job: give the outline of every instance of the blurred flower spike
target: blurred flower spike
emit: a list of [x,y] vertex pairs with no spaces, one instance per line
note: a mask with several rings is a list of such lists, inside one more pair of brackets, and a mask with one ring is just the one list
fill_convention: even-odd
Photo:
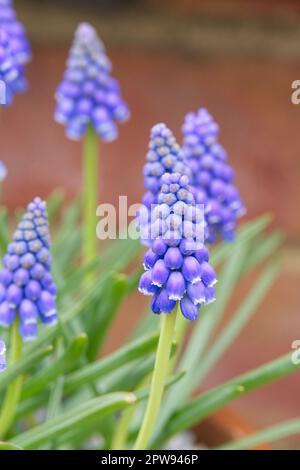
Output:
[[215,242],[219,236],[226,241],[233,241],[235,238],[237,219],[245,213],[245,209],[239,193],[233,183],[234,175],[234,170],[226,163],[227,157],[226,150],[218,143],[219,132],[219,128],[205,108],[200,108],[197,113],[191,113],[187,114],[182,130],[184,135],[183,142],[183,149],[186,159],[186,163],[189,167],[191,172],[191,188],[197,204],[205,204],[206,208],[206,217],[209,235],[207,241],[211,243]]
[[31,60],[32,53],[31,52],[31,47],[27,38],[26,32],[24,27],[21,23],[17,18],[16,13],[14,9],[12,0],[0,0],[0,28],[4,30],[7,34],[11,52],[14,57],[19,65],[23,65],[27,63]]
[[12,102],[15,94],[24,92],[26,89],[26,79],[25,81],[23,66],[19,65],[11,49],[8,35],[4,30],[0,28],[0,90],[1,94],[0,99],[0,104],[2,105],[9,106]]
[[114,141],[118,135],[117,123],[126,121],[130,115],[128,107],[121,97],[119,83],[111,75],[112,68],[111,63],[106,54],[105,48],[96,31],[92,26],[86,23],[82,23],[77,27],[73,44],[71,48],[64,77],[56,92],[57,105],[55,115],[56,121],[66,126],[66,135],[71,139],[78,140],[85,134],[88,125],[92,126],[101,139],[105,141]]
[[54,325],[57,321],[56,298],[56,287],[51,274],[52,259],[50,253],[50,239],[48,221],[46,210],[46,203],[39,198],[35,198],[28,206],[27,211],[23,217],[13,237],[13,241],[9,244],[7,253],[3,258],[3,268],[0,274],[0,326],[7,328],[19,317],[20,327],[20,333],[24,341],[34,340],[37,336],[38,317],[45,325]]

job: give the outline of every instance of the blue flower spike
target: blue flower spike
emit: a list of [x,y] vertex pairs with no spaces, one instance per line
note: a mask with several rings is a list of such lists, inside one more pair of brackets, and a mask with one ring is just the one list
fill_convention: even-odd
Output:
[[6,368],[6,347],[4,341],[0,339],[0,373],[4,371]]
[[14,95],[23,89],[24,82],[24,78],[19,66],[12,52],[10,47],[9,38],[7,34],[4,30],[0,28],[0,97],[0,105],[8,106],[13,102]]
[[142,207],[138,214],[137,220],[137,224],[141,232],[141,240],[142,244],[149,245],[149,234],[148,234],[151,210],[151,206],[158,204],[158,198],[162,185],[162,178],[165,173],[178,173],[182,175],[189,175],[189,170],[184,161],[184,156],[182,151],[170,129],[163,123],[157,123],[151,130],[148,151],[146,155],[146,163],[144,167],[144,184],[146,191],[142,200]]
[[158,202],[151,214],[151,224],[150,228],[151,246],[144,256],[144,265],[145,271],[140,278],[139,291],[145,295],[152,296],[151,308],[155,314],[170,313],[175,307],[177,302],[180,302],[181,312],[188,320],[196,320],[201,306],[213,302],[215,297],[214,286],[217,281],[215,272],[209,263],[209,253],[203,242],[205,235],[205,225],[203,209],[195,204],[194,196],[190,190],[188,176],[177,173],[165,173],[162,177],[162,184],[161,191],[158,196]]
[[100,138],[105,141],[114,141],[118,135],[117,123],[126,121],[130,115],[128,106],[121,98],[119,83],[111,77],[112,65],[106,54],[104,46],[95,29],[87,23],[81,23],[76,30],[73,44],[71,48],[64,77],[56,92],[56,99],[57,105],[55,113],[55,120],[66,127],[67,137],[73,140],[78,140],[85,134],[88,125],[92,126]]
[[30,42],[29,44],[24,26],[18,21],[16,13],[14,9],[13,2],[12,0],[0,0],[0,28],[4,30],[7,34],[10,46],[11,51],[16,60],[19,65],[23,65],[29,62],[32,56]]
[[157,123],[151,130],[148,151],[146,157],[147,162],[144,167],[144,185],[147,191],[143,199],[143,204],[150,209],[152,204],[157,204],[158,200],[158,195],[161,189],[162,182],[162,176],[166,173],[179,173],[183,175],[188,173],[188,169],[184,162],[184,156],[182,151],[170,129],[163,123]]
[[182,129],[184,137],[183,140],[183,150],[186,158],[186,162],[190,169],[191,173],[191,189],[193,193],[197,204],[205,204],[206,208],[206,217],[209,235],[207,241],[213,244],[219,236],[224,240],[229,242],[234,241],[237,223],[237,219],[245,214],[245,209],[239,193],[233,182],[234,178],[234,172],[232,168],[227,162],[227,155],[225,150],[218,141],[219,135],[219,127],[215,122],[210,114],[204,108],[200,108],[196,113],[190,113],[186,115]]
[[51,272],[52,261],[50,251],[50,239],[46,203],[39,198],[35,198],[28,206],[27,211],[23,217],[13,237],[13,241],[9,244],[7,253],[3,259],[3,268],[0,274],[0,326],[7,328],[19,317],[20,325],[20,333],[24,341],[31,341],[37,337],[38,319],[47,325],[54,325],[57,321],[56,296],[56,287]]

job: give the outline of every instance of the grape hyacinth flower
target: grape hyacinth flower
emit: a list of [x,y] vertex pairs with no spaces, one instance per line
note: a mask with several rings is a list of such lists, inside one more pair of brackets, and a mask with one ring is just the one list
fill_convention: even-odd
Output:
[[170,313],[179,301],[182,314],[189,320],[194,320],[198,317],[200,306],[213,302],[215,297],[214,285],[216,281],[216,275],[209,263],[209,252],[203,244],[205,229],[205,223],[201,208],[195,204],[194,197],[189,188],[189,176],[178,173],[165,173],[162,177],[162,185],[157,204],[151,218],[151,246],[144,256],[144,265],[145,271],[141,277],[139,287],[141,293],[152,296],[151,308],[154,313]]
[[81,23],[76,30],[73,44],[71,48],[64,77],[56,92],[57,105],[55,114],[55,118],[57,122],[66,126],[66,134],[70,139],[79,140],[86,132],[89,125],[105,141],[111,141],[117,139],[118,131],[116,123],[126,121],[129,117],[129,110],[127,105],[122,99],[120,93],[120,87],[117,81],[111,77],[112,65],[106,54],[105,48],[96,31],[92,26],[86,23]]
[[[177,337],[178,343],[185,328],[184,317],[188,320],[196,320],[201,306],[213,302],[215,297],[214,285],[216,281],[216,275],[209,262],[209,252],[203,243],[205,236],[205,224],[203,207],[197,206],[193,195],[189,187],[189,176],[178,173],[164,173],[161,178],[161,189],[158,196],[158,203],[151,211],[151,246],[144,256],[144,265],[145,271],[140,278],[139,291],[145,295],[152,295],[151,309],[156,314],[166,313],[162,317],[161,328],[147,406],[134,448],[136,450],[147,450],[159,412],[167,376],[172,369],[170,359],[173,340]],[[174,310],[178,302],[183,316],[178,317]]]
[[182,129],[184,137],[183,140],[183,150],[186,158],[186,162],[191,170],[191,189],[193,193],[197,204],[205,204],[206,208],[206,217],[209,235],[207,241],[210,243],[214,243],[219,235],[226,241],[233,241],[235,237],[235,232],[237,223],[237,219],[245,213],[245,209],[239,193],[233,182],[234,178],[234,172],[231,166],[226,162],[227,156],[225,149],[218,143],[219,131],[219,127],[205,108],[200,108],[197,113],[190,113],[186,115]]
[[4,341],[0,339],[0,373],[4,371],[6,368],[6,347]]
[[27,211],[19,224],[12,241],[9,245],[7,254],[3,258],[3,268],[0,274],[0,326],[9,327],[19,316],[20,333],[24,341],[34,340],[37,336],[38,317],[45,325],[53,325],[57,321],[56,298],[56,287],[51,274],[52,261],[50,251],[50,239],[48,221],[46,209],[46,203],[39,198],[35,198],[28,206]]
[[18,21],[16,13],[14,9],[12,0],[0,0],[0,28],[4,30],[7,33],[11,51],[17,62],[20,66],[28,63],[31,59],[31,49],[26,33],[24,26]]
[[143,206],[140,210],[137,217],[137,224],[140,229],[141,235],[141,240],[142,244],[149,245],[150,242],[149,225],[151,217],[151,206],[155,205],[158,201],[158,197],[162,184],[162,178],[165,173],[178,173],[182,175],[189,174],[189,170],[184,161],[183,153],[170,129],[163,123],[158,123],[151,129],[150,138],[146,159],[147,161],[144,167],[144,184],[146,191],[143,197],[142,202]]
[[152,204],[157,204],[158,200],[158,195],[160,191],[162,183],[161,184],[162,176],[166,173],[173,173],[188,174],[188,169],[184,162],[184,156],[182,151],[170,129],[163,123],[158,123],[151,129],[150,140],[146,157],[147,162],[144,167],[144,185],[147,191],[143,198],[143,204],[150,209]]
[[26,82],[24,76],[24,72],[22,66],[19,65],[11,49],[8,35],[4,30],[0,28],[0,86],[1,84],[0,93],[0,104],[8,106],[12,103],[15,94],[23,92],[26,88]]

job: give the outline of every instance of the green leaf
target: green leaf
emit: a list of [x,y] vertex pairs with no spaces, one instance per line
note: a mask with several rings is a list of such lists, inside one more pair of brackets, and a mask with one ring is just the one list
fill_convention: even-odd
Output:
[[56,281],[60,283],[63,282],[63,278],[66,271],[70,270],[74,264],[81,246],[81,230],[79,224],[79,220],[81,209],[80,201],[76,201],[64,211],[58,232],[57,232],[53,238],[53,244],[52,248],[53,258],[53,267]]
[[267,442],[270,443],[300,433],[300,418],[295,419],[291,420],[280,423],[262,430],[249,436],[219,447],[215,450],[233,450],[250,449],[258,446],[263,444]]
[[50,224],[51,225],[54,221],[62,207],[64,202],[65,196],[65,192],[63,188],[56,188],[50,195],[47,201],[47,211]]
[[82,284],[86,278],[87,274],[94,272],[96,277],[98,277],[104,273],[105,273],[106,278],[114,272],[119,271],[126,267],[137,255],[141,247],[134,241],[130,240],[121,240],[122,244],[119,240],[108,244],[108,245],[101,253],[97,255],[96,259],[88,263],[87,265],[75,270],[72,274],[66,277],[65,281],[61,286],[58,294],[64,296],[64,295],[78,289]]
[[52,387],[49,398],[47,409],[47,415],[46,419],[49,420],[54,418],[59,414],[63,399],[64,380],[64,376],[63,375],[59,377],[58,377]]
[[213,303],[210,307],[204,309],[203,317],[196,324],[192,336],[181,363],[181,367],[189,371],[185,379],[185,389],[181,391],[180,397],[185,398],[194,388],[198,386],[197,368],[201,356],[209,340],[220,321],[225,311],[230,298],[236,284],[239,279],[242,265],[248,252],[248,243],[244,242],[238,242],[235,246],[231,257],[222,270],[216,290],[216,295],[217,301]]
[[129,238],[127,239],[123,239],[115,240],[109,243],[105,250],[100,254],[99,264],[99,268],[103,270],[112,269],[116,271],[120,269],[131,261],[141,252],[142,248],[140,244],[139,240],[133,240]]
[[250,293],[246,295],[246,298],[233,317],[226,326],[225,326],[217,339],[209,349],[204,357],[199,364],[197,373],[198,385],[203,380],[206,375],[218,361],[222,355],[233,342],[245,326],[256,311],[258,306],[272,285],[278,274],[280,266],[277,260],[274,262],[270,263],[255,283]]
[[48,347],[38,350],[34,351],[31,355],[25,355],[17,362],[13,365],[7,368],[5,372],[0,375],[0,389],[2,389],[9,385],[8,384],[20,375],[25,373],[29,371],[33,367],[37,364],[45,357],[53,352],[53,346],[46,346]]
[[[108,391],[120,390],[131,391],[135,389],[143,380],[145,377],[153,371],[155,360],[155,354],[152,354],[148,357],[143,359],[143,362],[139,359],[130,362],[107,376],[103,377],[99,381],[97,385],[97,389],[102,393],[108,393]],[[173,341],[170,357],[172,358],[176,354],[177,346]]]
[[149,336],[137,339],[108,356],[99,361],[84,367],[66,377],[65,386],[65,392],[68,393],[77,388],[92,382],[120,367],[129,362],[139,358],[141,359],[155,351],[158,343],[158,333]]
[[143,361],[137,360],[129,363],[118,369],[111,374],[102,378],[97,384],[97,388],[101,394],[104,393],[108,393],[108,391],[114,391],[118,390],[131,391],[135,389],[143,380],[147,376],[153,371],[155,360],[155,356],[154,354],[149,357],[144,359]]
[[143,274],[144,270],[145,269],[141,268],[139,269],[129,277],[128,281],[128,285],[127,290],[129,294],[132,293],[136,292],[138,291],[138,287],[141,275]]
[[103,298],[101,302],[97,307],[97,310],[93,314],[93,318],[91,318],[89,333],[89,337],[90,339],[87,351],[87,357],[91,362],[95,360],[99,353],[110,328],[114,320],[127,291],[128,281],[126,275],[116,274],[114,273],[106,283],[107,287],[103,293]]
[[163,428],[169,417],[180,403],[184,402],[188,395],[192,394],[193,390],[198,386],[198,367],[200,363],[200,359],[209,340],[221,319],[235,285],[238,280],[244,260],[248,251],[248,242],[238,242],[235,246],[231,257],[225,265],[219,278],[218,288],[216,293],[217,301],[210,306],[205,308],[202,318],[198,319],[182,359],[179,367],[187,371],[185,378],[175,387],[170,391],[166,404],[163,409],[157,427],[158,432]]
[[46,443],[49,443],[73,429],[79,428],[84,425],[98,422],[103,417],[129,406],[136,402],[137,398],[133,393],[120,393],[107,394],[101,397],[95,398],[77,407],[76,412],[73,409],[51,420],[29,430],[12,439],[12,443],[25,449],[35,449]]
[[275,232],[258,238],[253,241],[253,248],[251,252],[251,256],[248,257],[242,270],[242,274],[244,275],[251,271],[264,261],[273,255],[280,247],[284,239],[283,235],[279,232]]
[[59,252],[62,252],[64,248],[66,243],[68,243],[68,237],[75,228],[79,220],[81,209],[81,204],[79,199],[72,204],[64,210],[63,216],[60,225],[59,229],[55,235],[53,239],[53,253],[55,254]]
[[153,331],[157,330],[157,316],[151,312],[149,306],[148,306],[141,316],[141,318],[133,332],[130,333],[129,337],[130,339],[137,338],[150,332]]
[[289,353],[273,361],[233,379],[226,383],[206,392],[200,396],[180,406],[174,414],[168,424],[160,435],[155,444],[157,446],[174,435],[187,429],[200,422],[228,403],[254,390],[276,381],[300,369],[300,364],[293,364],[291,353]]
[[6,208],[2,207],[0,207],[0,251],[3,256],[6,252],[7,246],[9,242],[8,218],[8,214]]
[[22,448],[13,444],[9,442],[4,442],[0,441],[0,450],[23,450]]
[[[237,242],[247,242],[252,240],[258,235],[269,225],[272,220],[272,215],[268,213],[260,217],[249,222],[242,224],[237,234]],[[231,254],[233,250],[234,245],[227,243],[223,242],[213,249],[211,255],[211,261],[212,265],[216,266],[225,261]]]
[[58,377],[74,368],[74,367],[82,356],[86,348],[87,342],[87,334],[82,333],[77,337],[75,338],[65,353],[49,367],[44,368],[39,372],[32,376],[32,377],[24,386],[22,395],[22,399],[25,399],[36,394],[37,394],[43,390]]
[[51,326],[51,328],[45,328],[40,332],[38,337],[33,344],[27,347],[26,351],[28,352],[52,340],[63,327],[68,324],[77,317],[81,314],[85,313],[87,316],[89,313],[89,308],[92,302],[95,302],[99,295],[99,291],[102,295],[101,288],[102,284],[104,283],[106,278],[104,276],[99,282],[94,284],[87,288],[85,292],[81,294],[80,298],[76,301],[74,300],[73,304],[67,308],[64,312],[60,312],[60,321],[55,325]]
[[18,404],[17,411],[15,417],[15,422],[16,422],[25,417],[29,415],[37,409],[42,406],[44,406],[47,401],[49,397],[49,393],[46,392],[44,393],[34,397],[30,397],[29,399],[22,401]]
[[[85,423],[81,422],[80,426],[74,427],[70,433],[62,435],[58,440],[58,444],[62,445],[71,440],[78,439],[82,440],[86,439],[95,431],[101,430],[101,423],[106,423],[102,418],[100,423],[99,420],[89,419]],[[133,393],[126,393],[130,401],[129,406],[135,406],[135,404],[141,401],[146,399],[149,395],[149,387],[146,387],[137,391]],[[168,379],[166,383],[166,388],[173,386],[173,385],[184,377],[185,372],[182,371],[176,374],[175,374]],[[128,403],[124,408],[128,408]],[[109,417],[107,414],[105,417]]]

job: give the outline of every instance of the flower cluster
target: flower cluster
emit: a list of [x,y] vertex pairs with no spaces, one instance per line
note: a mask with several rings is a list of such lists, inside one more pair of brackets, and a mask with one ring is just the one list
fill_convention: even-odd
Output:
[[16,60],[19,65],[27,64],[31,59],[31,48],[29,42],[27,38],[25,29],[22,24],[18,20],[13,5],[13,0],[0,0],[0,28],[4,30],[7,33],[11,51]]
[[7,169],[5,165],[1,160],[0,163],[0,185],[3,182],[7,175]]
[[0,104],[5,105],[10,105],[12,101],[15,94],[22,91],[24,88],[24,78],[20,70],[20,67],[15,58],[12,52],[10,47],[9,38],[7,34],[4,30],[0,29],[0,80],[1,84],[0,95]]
[[4,371],[6,367],[6,355],[5,357],[6,351],[6,347],[4,341],[0,339],[0,373]]
[[20,333],[25,341],[34,340],[37,335],[38,316],[44,324],[51,325],[57,322],[56,297],[56,288],[51,273],[52,260],[50,253],[50,240],[46,204],[40,198],[36,198],[28,206],[27,211],[23,217],[14,235],[12,243],[8,247],[8,252],[3,259],[3,268],[0,274],[0,326],[9,327],[14,321],[18,314],[20,322]]
[[143,198],[143,204],[150,209],[152,204],[157,204],[158,200],[158,195],[161,188],[161,182],[162,176],[166,173],[173,173],[188,174],[188,170],[184,162],[184,155],[174,136],[164,123],[158,123],[151,129],[150,140],[146,157],[147,162],[144,167],[144,185],[147,191]]
[[200,108],[197,113],[189,113],[186,117],[182,130],[184,135],[183,144],[183,150],[186,157],[186,161],[191,171],[191,188],[197,203],[205,204],[207,208],[206,218],[208,226],[209,236],[207,241],[213,243],[219,234],[226,241],[234,241],[237,218],[245,213],[244,206],[238,191],[233,183],[234,175],[233,169],[226,163],[227,157],[226,150],[218,143],[219,128],[205,108]]
[[180,302],[181,312],[188,320],[196,320],[201,304],[207,304],[215,300],[214,285],[216,281],[216,275],[209,263],[209,252],[203,244],[204,232],[204,218],[200,207],[196,206],[194,198],[189,188],[189,176],[176,173],[165,173],[162,177],[162,184],[161,191],[158,197],[158,203],[152,215],[151,226],[151,246],[144,256],[144,265],[145,271],[141,277],[139,287],[140,293],[153,296],[151,307],[153,312],[158,314],[163,312],[168,313],[172,311],[179,300]]
[[151,130],[148,151],[146,157],[147,162],[144,167],[144,185],[146,190],[142,202],[143,206],[138,213],[137,224],[141,233],[141,242],[146,245],[150,244],[149,225],[151,218],[151,206],[158,204],[158,196],[160,192],[162,184],[162,178],[165,173],[178,173],[182,175],[190,174],[188,168],[185,164],[183,153],[174,136],[164,123],[157,123]]
[[81,23],[76,31],[74,41],[70,51],[67,67],[63,80],[56,92],[57,105],[55,115],[56,121],[66,126],[66,134],[71,139],[80,139],[86,131],[88,125],[92,126],[100,137],[106,141],[112,141],[117,137],[118,131],[116,122],[123,122],[129,118],[129,109],[121,98],[119,84],[111,75],[112,66],[106,54],[104,46],[93,27],[86,23]]

